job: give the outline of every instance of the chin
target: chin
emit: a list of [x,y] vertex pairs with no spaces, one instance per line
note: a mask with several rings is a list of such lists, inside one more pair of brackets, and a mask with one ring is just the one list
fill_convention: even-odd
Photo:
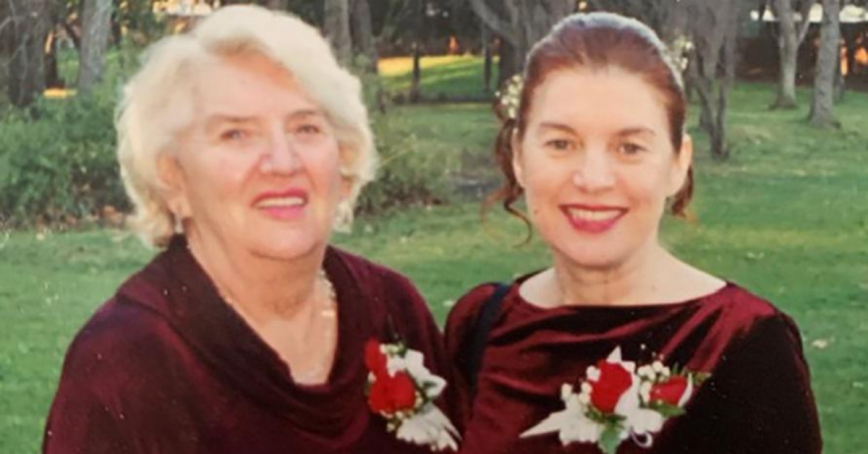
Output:
[[256,243],[255,250],[258,255],[278,260],[291,260],[301,258],[309,255],[325,247],[326,243],[325,239],[308,237],[304,238],[297,233],[293,234],[286,234],[278,238],[273,238],[271,242],[266,237],[256,239]]
[[575,244],[564,248],[558,248],[555,246],[556,253],[574,265],[582,268],[596,270],[614,269],[627,260],[629,255],[626,251],[618,250],[604,244],[597,244],[590,247],[577,248]]

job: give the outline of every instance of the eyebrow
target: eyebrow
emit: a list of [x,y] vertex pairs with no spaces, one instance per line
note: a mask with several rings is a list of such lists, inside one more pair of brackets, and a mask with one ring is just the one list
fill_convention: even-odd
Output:
[[624,137],[636,135],[647,135],[656,136],[656,132],[650,128],[638,126],[636,127],[631,127],[625,128],[621,130],[616,133],[617,136]]
[[574,135],[576,134],[575,130],[569,126],[564,124],[551,122],[543,122],[539,124],[539,129],[553,129]]
[[[225,122],[234,125],[255,123],[258,119],[254,116],[244,116],[228,114],[216,113],[217,114],[208,115],[205,120],[205,126],[206,130],[210,130]],[[288,115],[286,119],[304,118],[314,116],[321,116],[322,112],[316,109],[303,109],[301,110],[295,111]]]
[[205,131],[211,130],[224,123],[235,124],[247,124],[255,122],[255,118],[248,116],[241,116],[226,114],[215,114],[206,116],[205,122]]
[[[614,134],[620,137],[627,137],[637,135],[647,135],[656,136],[656,132],[650,128],[638,126],[624,128],[618,131]],[[541,122],[538,129],[553,129],[574,135],[577,135],[576,131],[568,125],[552,122]]]

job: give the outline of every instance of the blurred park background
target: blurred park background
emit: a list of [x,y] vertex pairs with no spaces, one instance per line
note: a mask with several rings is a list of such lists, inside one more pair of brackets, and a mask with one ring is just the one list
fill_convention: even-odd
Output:
[[[478,210],[485,194],[499,184],[489,150],[498,125],[489,107],[501,81],[520,71],[526,50],[560,18],[574,11],[610,10],[639,18],[659,31],[684,69],[691,100],[689,131],[697,141],[697,195],[694,221],[665,220],[665,240],[677,254],[712,273],[732,279],[775,302],[799,322],[819,404],[827,454],[850,454],[868,451],[868,272],[868,21],[865,0],[745,0],[267,0],[261,5],[291,12],[322,28],[340,58],[362,78],[382,161],[378,180],[365,190],[353,234],[336,236],[335,243],[406,273],[417,283],[441,323],[456,297],[480,281],[505,280],[545,265],[547,256],[536,240],[522,246],[523,225],[494,210],[483,223]],[[68,0],[0,0],[0,326],[0,454],[38,453],[44,420],[69,340],[97,306],[154,254],[122,227],[129,207],[119,182],[114,152],[113,109],[121,83],[136,69],[141,49],[163,36],[182,31],[216,8],[236,1]]]

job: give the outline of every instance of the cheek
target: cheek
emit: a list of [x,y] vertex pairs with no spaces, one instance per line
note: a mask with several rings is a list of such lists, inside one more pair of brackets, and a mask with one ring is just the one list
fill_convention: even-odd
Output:
[[324,186],[332,189],[336,188],[340,189],[345,180],[340,173],[341,158],[339,146],[336,141],[327,141],[323,143],[309,148],[304,154],[304,164],[310,177],[317,186]]
[[239,193],[244,183],[255,170],[257,163],[255,157],[251,154],[250,156],[238,155],[216,155],[202,163],[198,166],[197,185],[201,191],[205,192],[202,196],[212,198],[216,197],[225,198],[225,196]]
[[665,205],[668,194],[669,184],[668,174],[657,169],[647,169],[637,169],[637,171],[624,172],[619,180],[619,184],[624,194],[635,208],[652,211],[651,215],[659,217],[662,209]]

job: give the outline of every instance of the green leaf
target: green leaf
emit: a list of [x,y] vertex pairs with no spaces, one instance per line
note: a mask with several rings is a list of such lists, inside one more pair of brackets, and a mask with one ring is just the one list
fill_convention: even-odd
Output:
[[679,416],[685,413],[684,409],[678,406],[673,405],[660,401],[653,401],[649,406],[649,408],[659,413],[666,418],[674,417]]
[[606,454],[615,454],[621,441],[620,436],[620,431],[618,426],[607,425],[603,431],[598,442],[598,447]]

